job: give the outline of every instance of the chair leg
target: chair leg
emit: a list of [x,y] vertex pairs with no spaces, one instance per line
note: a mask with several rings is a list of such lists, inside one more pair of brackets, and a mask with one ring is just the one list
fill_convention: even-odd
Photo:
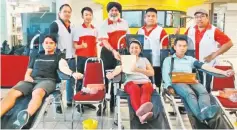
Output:
[[104,109],[104,103],[103,102],[105,101],[102,101],[101,106],[102,106],[101,113],[101,129],[103,129],[103,120],[104,112],[103,107]]
[[72,101],[72,120],[71,125],[73,130],[73,124],[74,118],[73,114],[74,116],[74,108],[75,110],[74,105],[74,101]]
[[66,117],[65,110],[62,98],[62,94],[60,97],[60,103],[62,110],[63,115],[64,117],[64,121],[66,121]]

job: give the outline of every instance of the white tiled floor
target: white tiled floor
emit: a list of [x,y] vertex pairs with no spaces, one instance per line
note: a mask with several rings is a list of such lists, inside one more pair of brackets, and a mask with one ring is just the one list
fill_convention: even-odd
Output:
[[[37,127],[37,129],[71,129],[71,108],[67,108],[66,111],[66,120],[65,122],[62,114],[56,114],[54,105],[51,105],[48,110],[47,114],[45,118],[45,124],[43,128],[43,123],[42,119],[41,121]],[[99,121],[100,122],[100,117],[97,117],[96,115],[96,111],[90,110],[88,110],[84,109],[86,110],[81,119],[79,113],[75,111],[74,120],[74,129],[83,129],[82,125],[82,121],[89,118],[95,119]],[[104,118],[104,122],[103,129],[109,129],[114,128],[112,129],[117,129],[117,125],[116,127],[113,123],[113,114],[110,114],[106,113],[106,117]],[[128,115],[129,115],[127,106],[125,105],[121,105],[124,107],[121,107],[122,118],[124,118],[128,119]],[[176,122],[176,118],[175,117],[171,117],[171,123],[174,129],[181,129],[180,123],[178,122]],[[185,126],[187,129],[191,129],[191,126],[188,119],[187,115],[182,115],[182,117],[184,121]],[[129,129],[130,127],[129,121],[123,121],[122,123],[125,129]],[[172,111],[171,105],[167,104],[166,103],[165,107],[168,111]],[[1,92],[1,96],[4,96],[8,90],[9,89],[2,89]],[[101,127],[100,123],[99,126],[97,127],[101,128]],[[233,115],[233,122],[235,117]]]

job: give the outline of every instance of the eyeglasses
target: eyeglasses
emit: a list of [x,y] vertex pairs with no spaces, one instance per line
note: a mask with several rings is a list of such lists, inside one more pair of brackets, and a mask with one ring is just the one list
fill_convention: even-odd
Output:
[[202,15],[198,16],[195,16],[195,19],[200,19],[198,18],[202,19],[206,17],[206,15]]

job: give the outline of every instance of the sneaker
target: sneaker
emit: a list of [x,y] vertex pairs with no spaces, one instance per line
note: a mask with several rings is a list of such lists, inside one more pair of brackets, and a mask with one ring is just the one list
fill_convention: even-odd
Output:
[[19,112],[17,116],[17,120],[12,124],[15,126],[15,129],[22,129],[28,122],[30,115],[26,110],[23,110]]
[[62,114],[62,110],[61,106],[56,106],[56,111],[58,114]]
[[83,106],[87,107],[93,110],[96,110],[96,107],[94,105],[90,104],[84,104]]
[[219,106],[215,105],[211,105],[213,106],[206,107],[202,109],[201,110],[200,115],[199,113],[199,118],[202,120],[210,119],[214,117],[217,112],[219,108]]

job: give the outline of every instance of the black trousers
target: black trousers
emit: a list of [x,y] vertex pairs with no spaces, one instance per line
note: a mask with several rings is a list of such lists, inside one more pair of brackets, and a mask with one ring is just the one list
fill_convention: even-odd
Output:
[[[84,74],[85,64],[85,63],[88,58],[86,57],[77,56],[77,71],[83,74]],[[83,82],[83,80],[81,79],[77,81],[77,91],[81,91]]]
[[159,92],[160,90],[162,80],[162,76],[161,67],[153,67],[155,75],[154,77],[154,81],[155,85],[159,88]]
[[[101,51],[101,59],[103,60],[104,66],[104,70],[112,69],[116,69],[115,68],[117,64],[117,61],[114,57],[111,51],[110,51],[104,47],[103,47]],[[110,91],[111,97],[110,104],[110,108],[113,108],[114,106],[114,93],[113,89],[114,87],[112,83],[111,88],[111,93]],[[105,78],[106,92],[108,92],[108,80],[109,79]],[[106,75],[106,74],[104,71],[105,75]]]
[[209,94],[211,92],[211,88],[212,76],[208,74],[206,74],[206,84],[204,84],[204,79],[203,72],[199,72],[201,71],[197,72],[199,73],[200,81],[201,79],[201,84],[203,84],[206,88]]

